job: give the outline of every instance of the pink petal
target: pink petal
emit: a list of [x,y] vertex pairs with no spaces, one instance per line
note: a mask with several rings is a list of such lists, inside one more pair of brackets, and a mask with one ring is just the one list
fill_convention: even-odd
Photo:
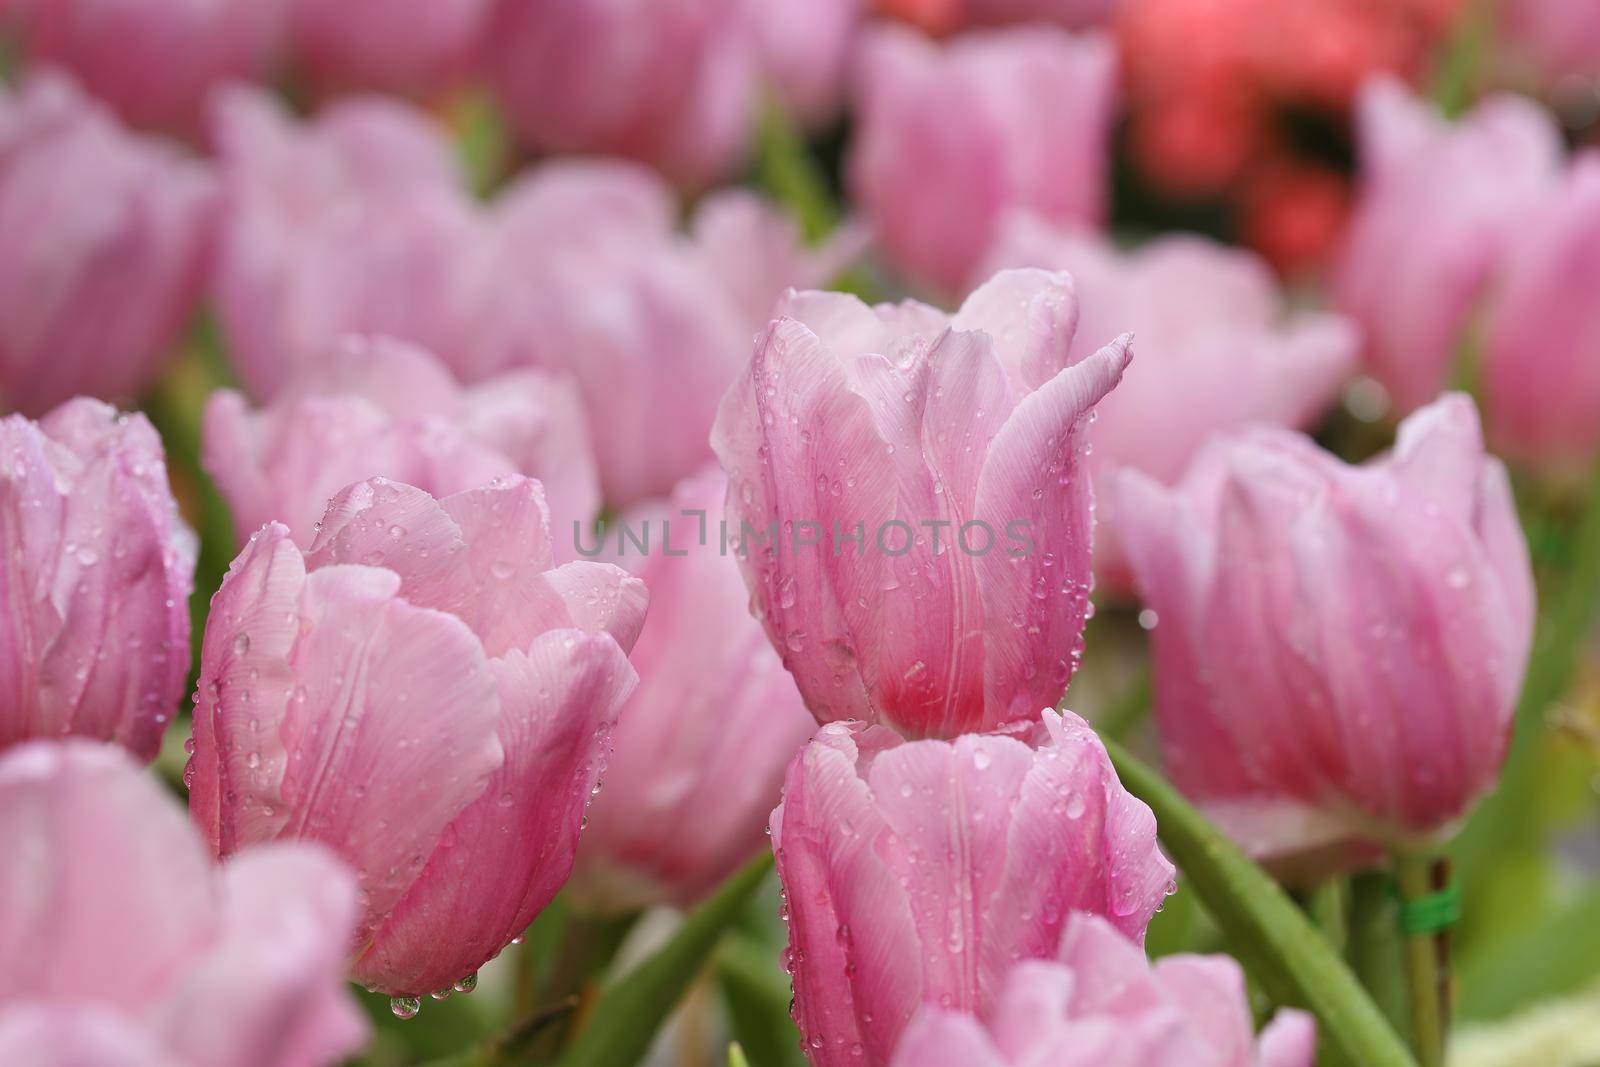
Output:
[[608,637],[567,630],[540,634],[525,653],[513,650],[493,662],[501,710],[499,737],[507,757],[481,793],[446,829],[425,870],[382,925],[354,967],[357,978],[394,994],[419,994],[443,988],[477,970],[523,931],[554,895],[571,871],[583,814],[604,767],[612,724],[638,680],[620,648]]
[[1079,655],[1091,581],[1092,494],[1084,463],[1086,418],[1095,404],[1114,387],[1131,359],[1130,338],[1123,338],[1060,374],[1019,402],[991,446],[978,484],[975,512],[997,526],[995,549],[974,558],[985,621],[985,663],[986,723],[997,724],[1029,717],[1040,707],[1055,704],[1074,670]]
[[996,1050],[980,1023],[969,1014],[923,1009],[913,1020],[895,1049],[891,1067],[1006,1067],[1011,1061]]
[[308,845],[272,845],[245,850],[227,863],[223,871],[223,907],[218,940],[189,967],[179,986],[162,1006],[157,1023],[169,1046],[188,1063],[220,1067],[319,1067],[339,1061],[364,1045],[371,1027],[349,994],[344,978],[349,934],[359,916],[354,878],[332,856]]
[[31,737],[73,734],[117,741],[145,761],[153,758],[180,699],[188,670],[188,597],[192,584],[195,544],[171,497],[159,438],[142,415],[123,416],[100,402],[82,398],[66,403],[35,425],[16,415],[0,422],[0,445],[11,459],[0,477],[0,500],[12,502],[0,518],[0,546],[9,564],[0,570],[0,592],[8,609],[0,615],[0,692],[8,711],[0,720],[0,745]]
[[647,598],[642,584],[616,567],[580,561],[552,570],[547,511],[538,482],[516,477],[437,501],[420,490],[379,479],[353,485],[332,502],[308,558],[313,566],[355,561],[388,568],[401,576],[405,598],[412,603],[452,613],[473,628],[492,657],[512,648],[525,648],[530,637],[549,628],[574,626],[587,631],[608,631],[629,648],[642,628]]
[[207,859],[180,809],[118,749],[83,740],[20,745],[0,757],[0,851],[12,859],[0,867],[0,1002],[13,1003],[28,998],[94,999],[139,1014],[183,979],[193,959],[216,934],[220,911]]
[[493,726],[499,713],[480,643],[458,619],[402,601],[398,575],[368,566],[328,566],[309,576],[284,527],[272,525],[249,544],[214,599],[204,647],[191,807],[221,855],[250,843],[283,837],[323,841],[336,848],[360,876],[368,924],[385,914],[413,881],[444,828],[482,789],[503,756]]
[[0,1062],[37,1067],[186,1067],[148,1033],[140,1022],[98,1002],[25,1002],[0,1008]]

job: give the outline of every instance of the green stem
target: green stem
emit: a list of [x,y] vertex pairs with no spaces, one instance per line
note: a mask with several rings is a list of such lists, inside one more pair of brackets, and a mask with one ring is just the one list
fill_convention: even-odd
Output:
[[1279,1002],[1305,1007],[1317,1015],[1323,1051],[1318,1063],[1351,1067],[1416,1067],[1414,1059],[1338,955],[1276,882],[1199,813],[1166,779],[1112,741],[1102,738],[1123,786],[1153,809],[1161,842],[1248,971]]
[[1308,914],[1334,950],[1344,953],[1348,942],[1349,881],[1342,876],[1328,879],[1311,891],[1307,903]]
[[[1443,1067],[1445,1042],[1443,1000],[1445,978],[1442,967],[1440,947],[1436,934],[1429,932],[1407,932],[1402,928],[1412,1030],[1412,1044],[1420,1067]],[[1402,852],[1396,852],[1393,861],[1402,906],[1416,903],[1435,892],[1434,875],[1435,862],[1430,855]]]
[[1372,871],[1356,874],[1350,879],[1350,903],[1346,953],[1351,967],[1374,1002],[1396,1030],[1409,1038],[1409,1013],[1407,1009],[1398,916],[1391,879],[1387,872]]

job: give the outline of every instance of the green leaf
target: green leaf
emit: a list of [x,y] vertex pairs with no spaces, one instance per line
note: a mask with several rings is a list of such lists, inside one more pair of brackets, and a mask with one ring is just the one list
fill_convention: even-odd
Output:
[[722,990],[733,1037],[764,1067],[805,1067],[805,1060],[799,1048],[800,1034],[787,1010],[792,990],[786,976],[775,964],[776,950],[753,937],[736,933],[725,938],[717,950],[715,968]]
[[1337,1062],[1354,1067],[1415,1067],[1415,1061],[1343,961],[1278,884],[1201,815],[1162,776],[1111,741],[1105,744],[1124,786],[1154,809],[1160,838],[1200,900],[1257,981],[1275,1000],[1309,1009],[1317,1018],[1326,1063]]
[[761,111],[757,132],[756,177],[758,182],[797,219],[807,240],[816,242],[836,228],[842,216],[827,179],[800,129],[786,110],[777,100],[767,100]]
[[1501,938],[1497,943],[1464,963],[1459,972],[1459,1014],[1465,1019],[1482,1020],[1504,1017],[1532,1003],[1576,992],[1600,977],[1600,886],[1590,888],[1530,930]]
[[712,897],[691,912],[671,938],[647,959],[599,995],[586,1027],[578,1034],[559,1062],[562,1067],[631,1067],[645,1056],[659,1029],[713,953],[725,929],[736,921],[746,901],[759,887],[772,869],[772,855],[764,854],[725,882]]
[[750,1067],[750,1062],[744,1054],[742,1049],[738,1043],[734,1043],[730,1045],[728,1059],[729,1067]]

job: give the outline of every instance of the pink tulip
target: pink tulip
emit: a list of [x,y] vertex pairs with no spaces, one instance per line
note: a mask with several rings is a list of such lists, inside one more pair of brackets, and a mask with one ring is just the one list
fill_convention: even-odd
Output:
[[1600,7],[1587,0],[1506,0],[1498,6],[1500,44],[1539,82],[1560,84],[1562,79],[1572,79],[1575,88],[1600,77]]
[[0,1063],[31,1067],[333,1067],[361,1047],[368,1025],[343,984],[343,947],[356,914],[355,886],[348,873],[322,850],[296,844],[248,850],[220,868],[212,865],[187,818],[159,785],[113,747],[75,741],[29,743],[0,755],[0,918]]
[[70,734],[115,741],[146,762],[156,757],[166,727],[181,701],[190,661],[188,599],[192,586],[196,545],[192,534],[180,519],[168,486],[160,438],[142,415],[121,415],[97,401],[81,398],[63,405],[36,423],[13,415],[0,424],[0,577],[0,748],[25,739]]
[[1119,0],[965,0],[963,14],[968,25],[995,25],[1036,22],[1049,22],[1075,29],[1101,25],[1109,21],[1119,5]]
[[571,382],[537,370],[514,372],[464,390],[438,361],[423,350],[390,339],[351,337],[338,346],[328,360],[301,369],[263,410],[252,413],[244,396],[229,389],[212,394],[205,413],[205,464],[228,500],[240,539],[269,521],[284,521],[301,547],[308,547],[329,499],[350,483],[377,476],[414,485],[437,497],[459,492],[517,472],[537,477],[546,489],[558,551],[573,559],[569,529],[575,521],[586,529],[599,510],[596,476],[579,395]]
[[[989,258],[994,267],[1034,266],[1070,272],[1082,308],[1072,358],[1082,359],[1124,330],[1135,333],[1140,356],[1119,387],[1097,407],[1092,467],[1096,484],[1107,485],[1118,467],[1137,469],[1168,485],[1177,481],[1202,443],[1214,433],[1258,421],[1298,428],[1310,425],[1327,409],[1356,362],[1358,335],[1346,320],[1333,315],[1284,312],[1284,299],[1268,265],[1251,253],[1190,236],[1160,237],[1134,252],[1121,252],[1101,237],[1056,231],[1030,218],[1011,219]],[[1117,542],[1113,500],[1097,500],[1096,573],[1102,588],[1128,592],[1132,578]]]
[[500,196],[491,209],[496,246],[491,294],[496,306],[479,323],[474,357],[456,368],[472,382],[513,367],[538,366],[572,375],[578,382],[596,435],[594,443],[605,500],[615,508],[662,496],[711,458],[708,438],[718,399],[749,358],[751,337],[768,319],[773,304],[789,285],[816,286],[830,278],[855,249],[855,237],[847,235],[818,250],[806,249],[795,224],[753,193],[715,193],[700,203],[687,236],[676,232],[676,205],[670,189],[643,167],[625,163],[563,162],[540,166]]
[[651,613],[631,658],[641,684],[622,713],[607,771],[607,787],[592,807],[571,889],[580,900],[604,909],[625,909],[667,902],[686,905],[694,902],[764,847],[763,827],[777,798],[786,765],[816,728],[792,681],[747,608],[747,596],[735,561],[721,550],[718,529],[727,482],[714,467],[681,484],[670,501],[640,508],[624,517],[606,541],[606,552],[615,554],[620,536],[651,538],[647,555],[635,554],[638,542],[625,539],[618,562],[631,568],[651,591]]
[[775,87],[781,100],[804,123],[816,126],[833,118],[839,107],[845,86],[848,60],[866,19],[867,0],[757,0],[754,6],[755,25],[767,80]]
[[464,79],[476,57],[493,0],[336,0],[290,0],[289,39],[296,58],[318,86],[424,94],[449,88]]
[[538,484],[520,477],[437,500],[414,488],[378,479],[352,485],[332,502],[310,551],[302,554],[283,525],[267,525],[246,545],[214,599],[205,637],[191,767],[191,811],[220,857],[260,840],[301,839],[324,842],[353,866],[361,886],[363,911],[354,940],[353,976],[376,989],[402,996],[446,988],[468,976],[522,932],[569,875],[585,805],[604,765],[610,728],[636,680],[625,655],[643,624],[644,586],[615,567],[584,561],[553,569],[546,510]]
[[960,292],[996,236],[1002,217],[1011,210],[1030,211],[1057,224],[1095,224],[1103,217],[1107,195],[1110,126],[1115,95],[1115,57],[1109,41],[1099,37],[1074,37],[1057,28],[1041,26],[967,34],[941,46],[900,27],[880,27],[867,36],[857,74],[859,124],[848,169],[851,187],[892,262],[915,281],[946,293]]
[[771,814],[772,837],[791,927],[785,962],[793,977],[794,1015],[814,1067],[886,1065],[908,1023],[922,1004],[991,1017],[1006,973],[1017,960],[1053,958],[1071,912],[1103,914],[1118,934],[1136,945],[1171,883],[1173,868],[1157,849],[1153,813],[1122,788],[1096,736],[1080,719],[1046,710],[1037,748],[1001,735],[965,735],[954,740],[903,742],[892,731],[856,723],[827,725],[789,767],[782,804]]
[[70,70],[92,93],[110,103],[126,121],[137,125],[190,134],[200,127],[208,97],[219,85],[232,80],[262,81],[272,72],[281,26],[283,0],[15,0],[21,19],[24,55],[33,63],[54,64]]
[[1449,394],[1403,421],[1394,452],[1365,466],[1349,467],[1291,431],[1259,429],[1208,443],[1181,484],[1170,490],[1135,472],[1124,472],[1115,489],[1120,531],[1145,602],[1160,620],[1154,631],[1156,706],[1168,771],[1176,782],[1258,857],[1345,859],[1368,845],[1411,845],[1446,828],[1492,785],[1501,763],[1530,643],[1534,596],[1528,556],[1503,466],[1484,454],[1476,413],[1467,397]]
[[1564,185],[1516,235],[1488,321],[1484,385],[1492,439],[1506,451],[1529,459],[1580,464],[1600,447],[1600,311],[1594,296],[1600,289],[1600,153],[1590,152],[1575,161]]
[[1070,917],[1056,960],[1019,962],[1011,968],[987,1018],[936,1007],[922,1007],[896,1049],[892,1067],[1018,1067],[1047,1064],[1051,1067],[1313,1067],[1315,1060],[1315,1022],[1303,1012],[1282,1011],[1256,1040],[1243,972],[1228,956],[1173,955],[1153,965],[1103,918],[1081,913]]
[[1337,302],[1364,330],[1367,369],[1387,390],[1399,413],[1408,412],[1429,401],[1447,384],[1460,345],[1504,247],[1532,203],[1555,183],[1562,145],[1553,118],[1531,102],[1509,95],[1485,99],[1458,125],[1449,124],[1399,83],[1379,80],[1362,94],[1358,117],[1362,182],[1337,277]]
[[850,295],[814,292],[790,293],[758,340],[753,361],[722,402],[712,442],[730,476],[727,520],[758,615],[818,721],[857,719],[887,724],[910,736],[951,736],[1030,722],[1063,693],[1080,654],[1090,586],[1092,509],[1083,442],[1091,408],[1113,388],[1131,356],[1126,336],[1069,368],[1076,307],[1067,275],[1008,270],[977,290],[954,317],[915,302],[869,308]]
[[43,75],[30,78],[18,92],[0,87],[0,259],[0,406],[37,415],[81,392],[128,401],[151,381],[161,360],[185,324],[198,296],[215,197],[212,179],[202,167],[149,140],[133,136],[63,77]]
[[483,285],[479,222],[443,130],[420,112],[380,99],[355,99],[334,104],[309,123],[299,127],[268,97],[243,90],[224,95],[213,115],[228,200],[215,283],[220,323],[235,367],[253,395],[270,398],[299,368],[321,361],[345,333],[385,334],[425,347],[449,362],[467,343],[478,315]]
[[681,185],[699,189],[733,173],[745,157],[756,118],[758,54],[747,0],[565,0],[556,4],[498,0],[487,33],[487,72],[514,129],[529,146],[546,152],[618,155],[648,163]]

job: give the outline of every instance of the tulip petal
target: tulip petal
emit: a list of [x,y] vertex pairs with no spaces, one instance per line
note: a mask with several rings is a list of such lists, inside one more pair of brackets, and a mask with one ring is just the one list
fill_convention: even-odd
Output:
[[1019,398],[1041,387],[1067,366],[1079,318],[1078,300],[1070,274],[1031,269],[1001,271],[970,293],[950,323],[955,330],[982,330],[991,337],[1011,385],[1012,396]]
[[190,802],[222,855],[233,851],[239,842],[286,836],[327,842],[356,868],[363,889],[368,921],[385,914],[416,876],[445,826],[480,792],[503,756],[493,728],[499,711],[481,644],[457,618],[400,600],[401,579],[392,572],[365,566],[326,566],[307,576],[285,528],[274,525],[251,543],[218,592],[208,624],[196,725],[195,786]]
[[0,1062],[35,1067],[188,1067],[169,1053],[135,1020],[99,1003],[25,1002],[0,1008]]
[[892,1067],[1009,1067],[1011,1062],[997,1051],[980,1023],[970,1015],[952,1012],[924,1011],[913,1020],[895,1051]]
[[620,648],[609,637],[559,629],[539,635],[526,653],[512,650],[492,663],[499,691],[499,738],[507,757],[478,798],[446,828],[439,849],[354,964],[357,977],[390,993],[419,994],[448,986],[474,971],[522,932],[566,880],[574,860],[583,813],[602,772],[612,723],[638,680]]
[[344,979],[348,933],[358,917],[354,879],[333,857],[309,845],[272,845],[247,849],[223,867],[223,908],[218,941],[190,967],[172,997],[162,1004],[158,1022],[167,1044],[188,1063],[219,1067],[315,1067],[337,1061],[363,1046],[370,1029],[365,1017],[348,994]]
[[0,1003],[51,997],[92,999],[136,1011],[178,982],[215,933],[219,913],[209,864],[182,812],[167,799],[154,779],[142,775],[121,749],[71,739],[60,743],[33,742],[11,749],[0,760],[0,850],[9,860],[0,866]]
[[[1077,665],[1087,608],[1092,551],[1092,493],[1084,460],[1087,417],[1094,405],[1114,387],[1131,359],[1130,338],[1124,338],[1059,374],[1020,402],[994,441],[980,476],[975,510],[1008,539],[975,560],[986,628],[985,707],[986,725],[1017,721],[1056,701]],[[1026,543],[1014,541],[1013,532],[1020,533]]]

